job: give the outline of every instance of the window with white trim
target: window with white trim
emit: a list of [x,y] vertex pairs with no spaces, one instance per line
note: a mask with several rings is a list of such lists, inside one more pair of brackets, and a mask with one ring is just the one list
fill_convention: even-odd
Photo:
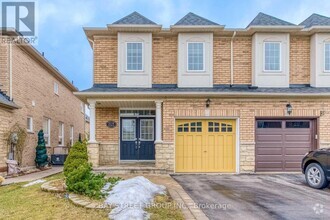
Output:
[[33,132],[33,118],[31,117],[27,117],[27,131],[29,132]]
[[64,146],[64,124],[63,122],[59,122],[59,143],[58,141],[59,146]]
[[330,72],[330,41],[329,43],[325,43],[324,46],[325,53],[323,54],[325,54],[324,61],[324,71],[326,72]]
[[126,45],[126,70],[129,71],[143,71],[143,43],[141,42],[127,42]]
[[265,42],[264,45],[264,70],[267,71],[280,71],[281,69],[281,43],[279,42]]
[[204,65],[204,43],[202,42],[188,42],[187,45],[188,49],[187,50],[187,59],[188,57],[187,66],[187,70],[190,71],[203,71],[205,70]]
[[70,128],[70,146],[72,146],[74,142],[74,126],[71,125]]
[[44,118],[43,121],[43,129],[45,142],[46,146],[50,146],[50,131],[51,127],[50,126],[51,120],[48,118]]
[[58,83],[54,82],[54,92],[57,96],[59,93],[59,87]]

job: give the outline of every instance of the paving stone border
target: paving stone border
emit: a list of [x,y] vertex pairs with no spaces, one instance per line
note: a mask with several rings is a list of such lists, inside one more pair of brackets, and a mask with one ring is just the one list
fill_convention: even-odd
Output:
[[[92,202],[83,198],[81,198],[81,196],[71,193],[69,194],[68,195],[68,199],[74,204],[78,206],[87,208],[92,209],[103,209],[109,207],[103,204],[105,203],[99,202]],[[51,183],[61,180],[59,179],[55,180],[49,181],[41,185],[41,189],[46,192],[59,193],[65,193],[66,191],[62,189],[60,189],[51,185]]]
[[42,190],[47,192],[60,193],[64,193],[65,191],[64,189],[58,188],[51,185],[51,183],[61,180],[59,179],[56,180],[48,181],[42,184],[41,187]]

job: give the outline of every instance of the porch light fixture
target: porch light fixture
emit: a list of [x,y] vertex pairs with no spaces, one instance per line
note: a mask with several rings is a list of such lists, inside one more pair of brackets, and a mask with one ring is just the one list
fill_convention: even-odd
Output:
[[287,112],[290,116],[293,110],[292,107],[290,103],[289,102],[286,106],[287,110]]
[[209,108],[211,101],[212,100],[208,99],[206,101],[206,108]]

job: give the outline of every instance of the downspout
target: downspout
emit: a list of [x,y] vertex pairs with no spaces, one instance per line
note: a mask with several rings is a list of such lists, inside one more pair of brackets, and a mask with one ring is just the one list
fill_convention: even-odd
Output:
[[10,100],[13,100],[12,83],[12,43],[9,43],[9,94]]
[[230,87],[232,87],[234,82],[233,83],[234,79],[234,62],[233,58],[234,60],[233,51],[234,51],[233,48],[233,41],[236,35],[236,31],[235,30],[231,39],[231,59],[230,74]]

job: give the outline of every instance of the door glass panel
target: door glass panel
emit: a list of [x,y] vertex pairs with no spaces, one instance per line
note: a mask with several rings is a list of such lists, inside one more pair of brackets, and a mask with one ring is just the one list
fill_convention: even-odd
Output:
[[202,122],[191,122],[190,125],[190,132],[202,132]]
[[280,121],[258,121],[257,124],[257,128],[282,128],[282,122]]
[[286,122],[286,128],[310,128],[310,123],[307,121],[293,121],[289,122],[290,121]]
[[136,140],[136,123],[135,119],[123,119],[122,122],[122,140],[125,141],[132,141]]
[[141,119],[140,122],[140,139],[144,141],[153,141],[154,139],[154,120],[152,119]]

